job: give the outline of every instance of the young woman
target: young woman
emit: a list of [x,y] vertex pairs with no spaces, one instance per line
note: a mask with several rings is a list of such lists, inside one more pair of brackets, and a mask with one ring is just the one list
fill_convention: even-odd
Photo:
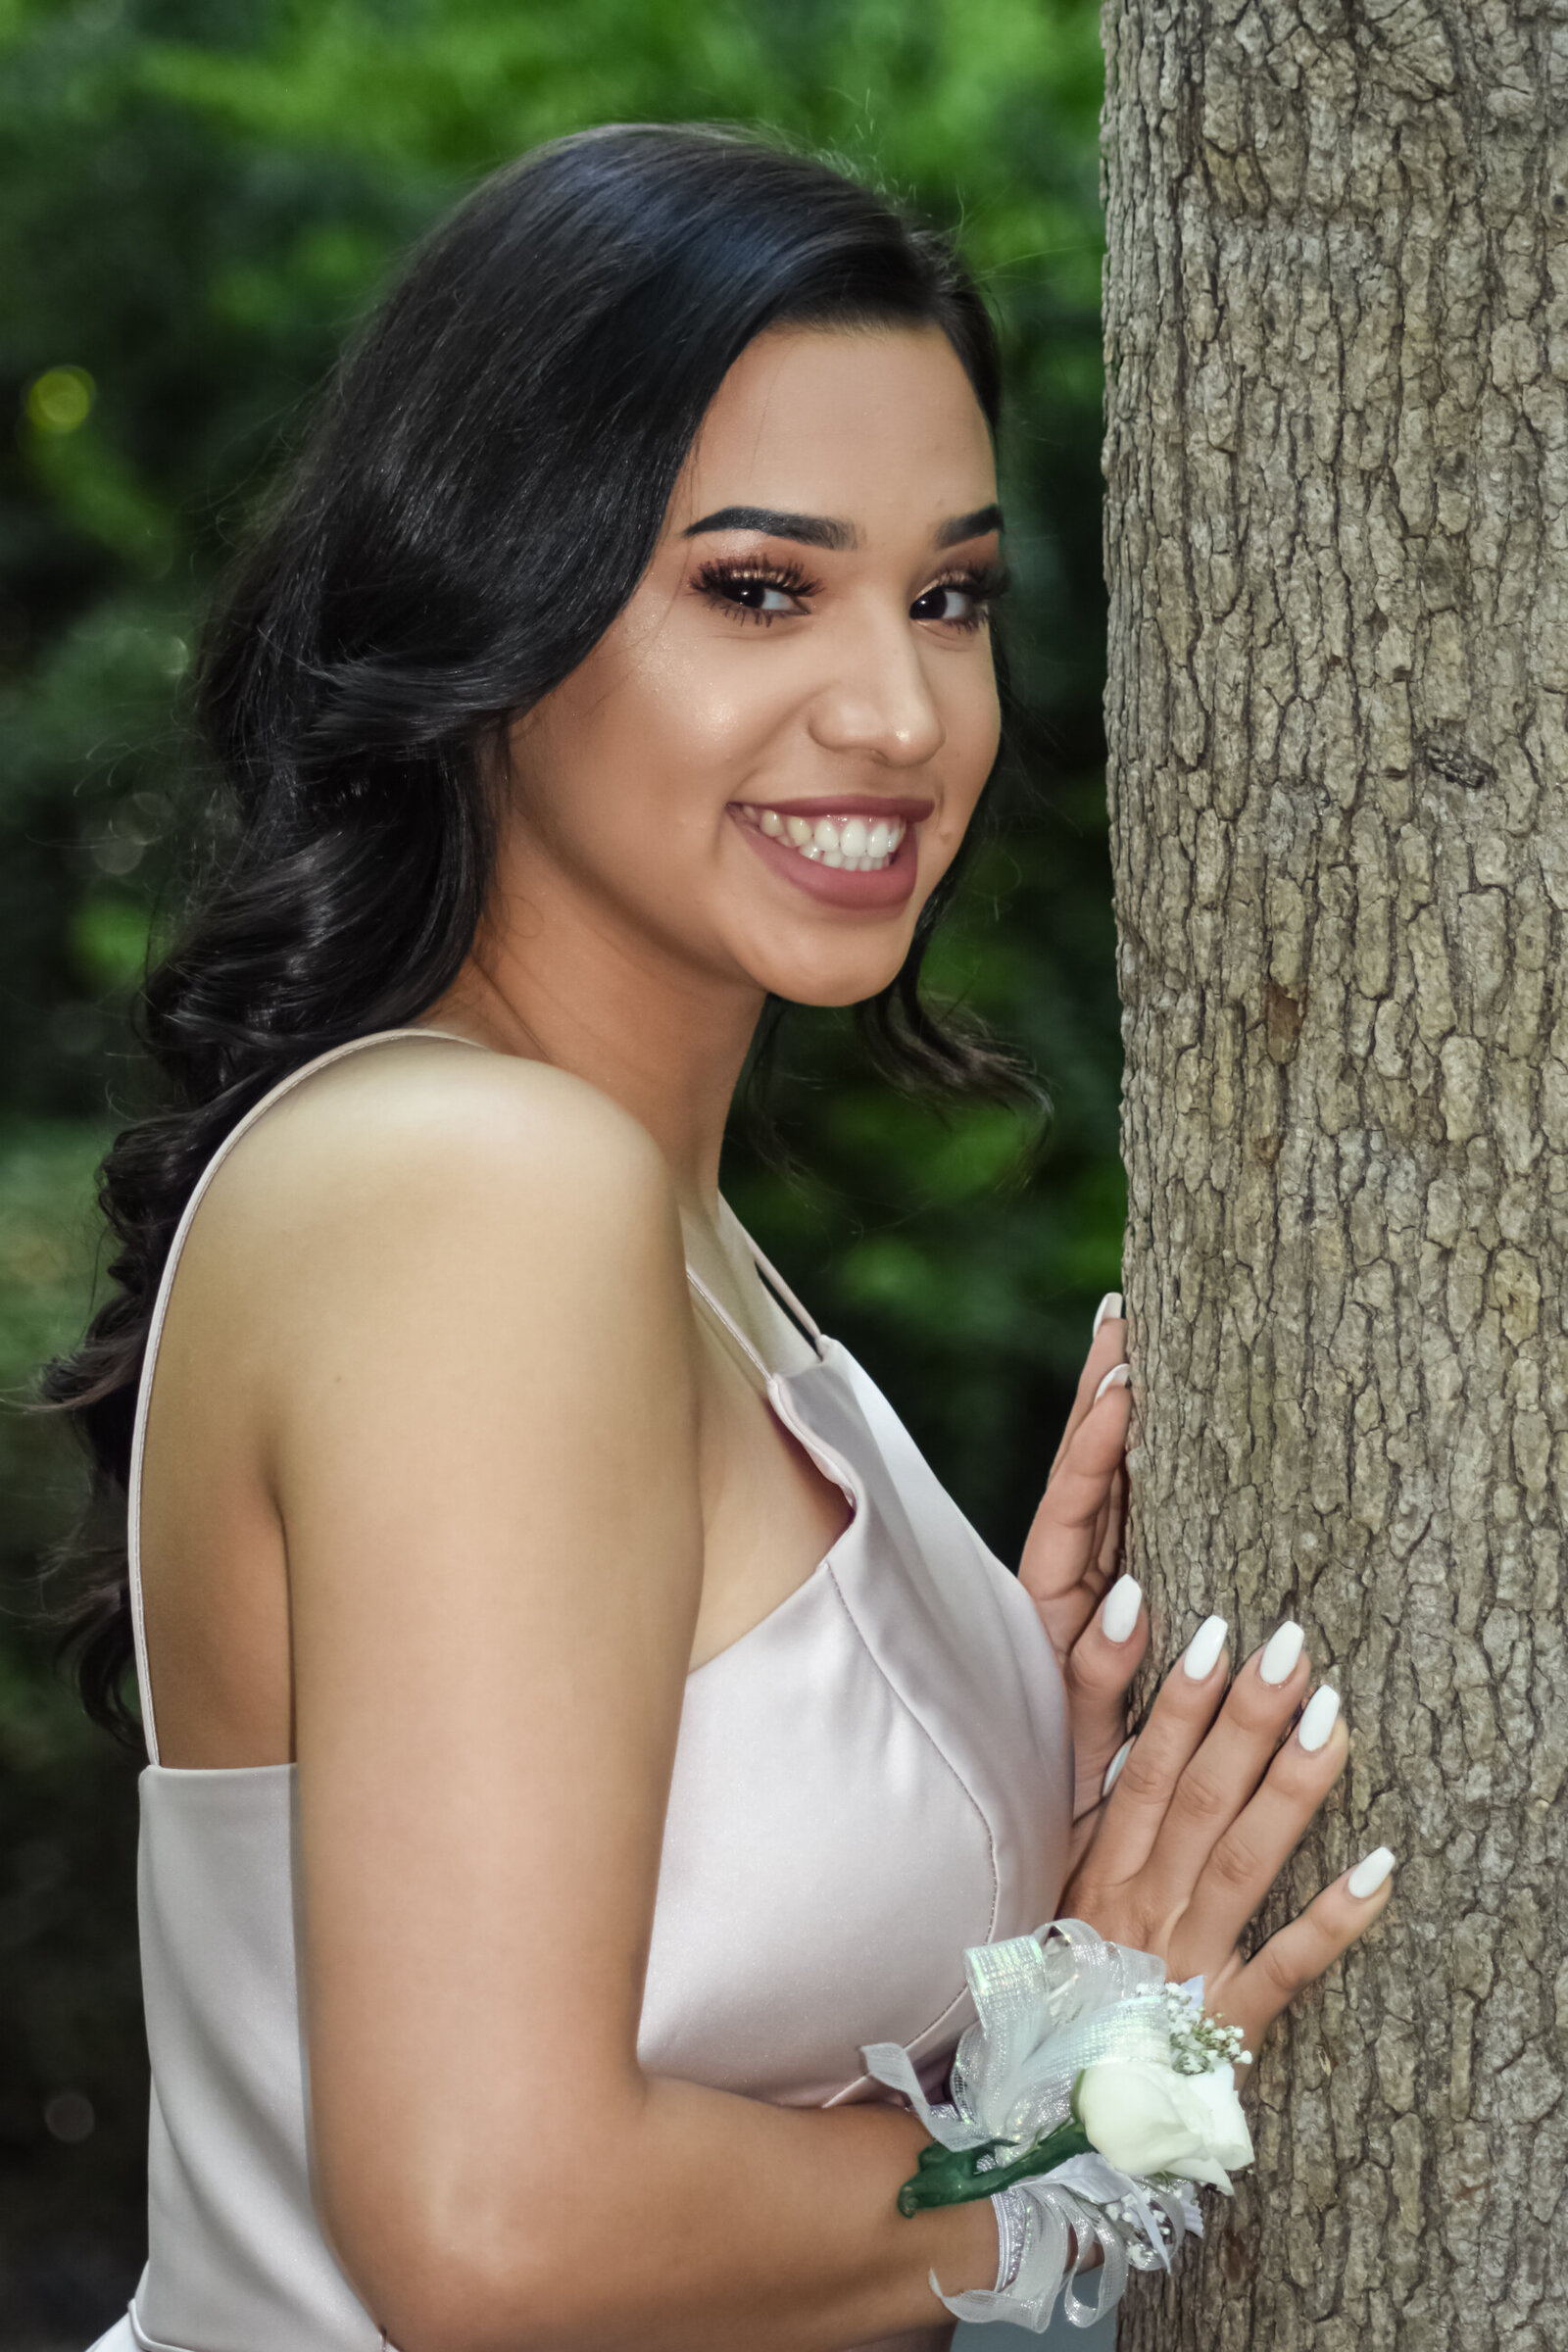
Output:
[[862,2073],[861,2044],[896,2039],[934,2088],[966,2020],[961,1953],[1069,1913],[1191,1975],[1250,2039],[1366,1927],[1387,1899],[1340,1880],[1248,1962],[1238,1940],[1346,1759],[1331,1694],[1313,1703],[1300,1630],[1286,1627],[1233,1677],[1217,1619],[1192,1640],[1102,1804],[1148,1622],[1115,1564],[1128,1402],[1120,1314],[1101,1324],[1018,1581],[986,1554],[869,1381],[792,1299],[719,1200],[716,1170],[729,1101],[766,1001],[861,1005],[886,1060],[966,1082],[986,1068],[919,1004],[919,954],[996,753],[997,358],[982,303],[946,247],[833,172],[719,131],[630,126],[564,140],[498,175],[433,237],[356,353],[210,633],[202,713],[234,811],[203,903],[146,993],[145,1023],[172,1107],[121,1137],[105,1171],[120,1291],[53,1390],[88,1426],[106,1480],[129,1492],[128,1578],[87,1647],[87,1683],[106,1706],[134,1638],[146,1743],[141,1895],[153,2095],[149,2269],[111,2345],[201,2352],[685,2352],[941,2344],[951,2325],[934,2293],[992,2285],[999,2246],[988,2201],[904,2219],[894,2204],[926,2134]]

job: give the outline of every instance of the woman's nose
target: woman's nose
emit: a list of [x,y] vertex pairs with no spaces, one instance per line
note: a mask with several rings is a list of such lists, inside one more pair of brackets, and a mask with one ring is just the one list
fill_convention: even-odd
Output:
[[825,749],[858,754],[896,767],[913,767],[930,760],[941,748],[947,736],[906,616],[901,614],[894,621],[881,617],[835,644],[840,663],[809,704],[808,726],[812,739]]

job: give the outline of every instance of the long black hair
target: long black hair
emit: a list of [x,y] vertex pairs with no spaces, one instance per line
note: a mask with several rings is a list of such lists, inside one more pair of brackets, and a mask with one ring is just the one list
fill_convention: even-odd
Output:
[[[541,147],[488,179],[431,234],[335,374],[297,463],[218,600],[197,661],[196,714],[218,779],[212,846],[179,937],[142,986],[133,1020],[157,1078],[160,1106],[119,1135],[100,1171],[100,1201],[116,1245],[111,1291],[78,1348],[46,1368],[41,1401],[69,1412],[88,1443],[97,1502],[117,1509],[125,1493],[136,1392],[156,1291],[176,1222],[203,1167],[245,1110],[294,1067],[349,1038],[412,1022],[447,990],[469,953],[490,890],[496,834],[483,755],[503,729],[578,666],[625,605],[652,558],[678,471],[722,377],[753,337],[777,324],[936,324],[949,336],[993,429],[1000,406],[997,340],[978,290],[946,240],[832,168],[713,126],[621,125],[582,132]],[[906,967],[859,1012],[873,1052],[893,1076],[983,1090],[1006,1083],[1005,1058],[933,1015],[918,996],[919,964],[945,892],[926,907]],[[81,1605],[71,1642],[87,1711],[134,1743],[140,1737],[122,1690],[132,1647],[123,1545],[116,1536],[106,1575]]]

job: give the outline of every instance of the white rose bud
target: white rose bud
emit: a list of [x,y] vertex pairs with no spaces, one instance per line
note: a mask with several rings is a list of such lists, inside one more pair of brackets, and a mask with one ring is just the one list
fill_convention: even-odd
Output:
[[1142,2177],[1169,2173],[1230,2190],[1229,2173],[1251,2163],[1254,2150],[1234,2085],[1234,2070],[1226,2065],[1200,2076],[1182,2075],[1162,2063],[1107,2060],[1089,2066],[1080,2079],[1074,2103],[1085,2132],[1096,2150],[1116,2168]]
[[1197,2076],[1174,2076],[1189,2106],[1203,2120],[1204,2153],[1229,2174],[1244,2169],[1253,2161],[1254,2151],[1246,2118],[1235,2088],[1235,2068],[1228,2064]]

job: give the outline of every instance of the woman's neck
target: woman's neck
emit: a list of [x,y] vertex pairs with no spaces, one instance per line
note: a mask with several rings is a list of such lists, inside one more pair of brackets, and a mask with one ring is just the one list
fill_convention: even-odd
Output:
[[498,894],[511,918],[503,925],[488,923],[454,983],[426,1017],[432,1026],[454,1027],[493,1049],[546,1061],[581,1077],[626,1108],[654,1136],[669,1165],[683,1218],[717,1230],[719,1160],[730,1104],[765,998],[753,984],[735,985],[682,960],[644,935],[627,932],[606,908],[570,905],[571,894],[536,886],[526,894]]

